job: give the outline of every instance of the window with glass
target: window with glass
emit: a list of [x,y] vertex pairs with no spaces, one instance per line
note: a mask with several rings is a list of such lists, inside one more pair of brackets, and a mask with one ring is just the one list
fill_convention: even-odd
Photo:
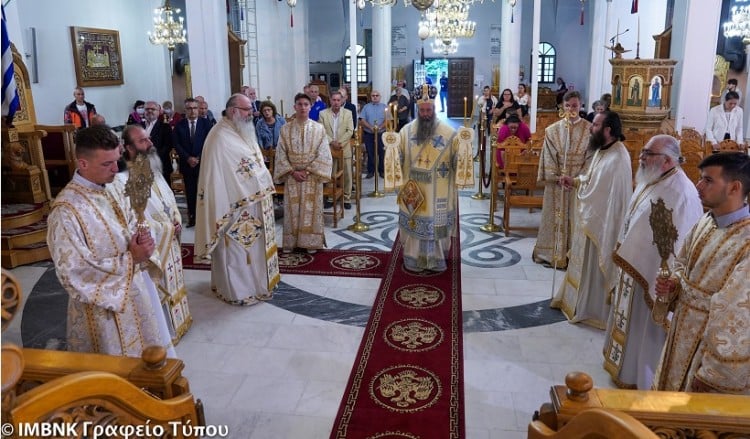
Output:
[[546,42],[541,42],[539,45],[537,79],[541,83],[553,83],[555,80],[556,54],[555,48],[550,44]]
[[[355,45],[356,60],[356,64],[357,83],[366,83],[369,81],[368,76],[368,63],[364,47],[360,45]],[[346,49],[344,57],[344,73],[345,77],[344,81],[348,83],[351,82],[351,47]]]

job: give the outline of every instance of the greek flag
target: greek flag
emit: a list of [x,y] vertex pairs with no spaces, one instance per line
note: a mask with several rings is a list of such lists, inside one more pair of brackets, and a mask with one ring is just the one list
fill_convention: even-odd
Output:
[[14,78],[14,73],[13,60],[10,40],[8,36],[4,7],[2,9],[2,92],[2,116],[6,117],[9,122],[13,120],[13,116],[20,105],[18,94]]

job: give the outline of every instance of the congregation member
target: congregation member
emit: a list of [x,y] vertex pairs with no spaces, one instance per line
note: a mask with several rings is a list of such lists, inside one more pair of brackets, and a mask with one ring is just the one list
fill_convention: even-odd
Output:
[[[384,130],[384,125],[386,104],[381,102],[381,93],[377,90],[372,90],[370,96],[370,102],[365,105],[360,113],[359,118],[362,128],[362,135],[367,155],[366,179],[373,178],[375,171],[382,179],[383,173],[384,147],[382,140],[382,134]],[[377,161],[375,155],[375,135],[376,131],[378,136],[377,143]]]
[[492,112],[493,116],[493,124],[500,124],[504,123],[505,119],[512,114],[521,117],[521,113],[519,104],[516,101],[511,90],[507,88],[502,91],[499,100]]
[[440,93],[441,112],[446,112],[446,107],[448,95],[448,90],[449,82],[446,71],[443,71],[439,80],[440,89],[439,93]]
[[586,115],[586,120],[589,122],[593,122],[594,118],[598,113],[602,113],[608,109],[606,102],[601,100],[596,100],[592,105],[592,111]]
[[[499,144],[503,142],[509,137],[514,136],[519,138],[523,144],[528,143],[531,137],[531,133],[529,127],[514,114],[508,117],[498,131],[497,142]],[[504,148],[498,148],[496,154],[496,158],[499,169],[504,169]]]
[[[321,112],[319,121],[323,126],[328,139],[331,150],[341,150],[343,154],[343,203],[345,209],[351,209],[352,175],[352,154],[351,139],[354,133],[353,128],[353,116],[351,112],[343,107],[343,95],[337,91],[331,94],[330,99],[331,107],[326,109]],[[329,201],[325,201],[324,208],[329,208],[334,204]],[[338,172],[337,163],[333,162],[333,173]]]
[[297,248],[304,249],[309,253],[314,253],[319,249],[325,248],[326,244],[324,229],[323,202],[324,183],[330,181],[333,165],[329,141],[323,126],[310,118],[312,103],[311,97],[303,93],[298,93],[294,100],[295,118],[282,127],[279,142],[277,146],[274,169],[274,181],[284,185],[283,251],[287,253]]
[[97,113],[94,104],[85,101],[85,93],[82,87],[76,87],[73,92],[74,101],[65,107],[64,114],[64,124],[72,124],[77,128],[75,129],[85,128],[93,125],[92,122]]
[[706,141],[712,144],[714,151],[718,151],[720,142],[727,139],[736,141],[738,143],[743,143],[744,139],[743,124],[743,110],[739,105],[739,97],[738,93],[734,91],[726,92],[724,102],[710,109],[705,130]]
[[561,309],[571,323],[581,322],[600,329],[605,329],[609,314],[610,302],[617,278],[616,268],[612,256],[632,192],[632,171],[629,153],[623,143],[622,124],[617,112],[605,112],[597,115],[591,127],[589,150],[594,153],[588,169],[576,178],[566,175],[560,176],[560,184],[566,192],[575,187],[575,191],[570,193],[576,207],[573,216],[574,226],[570,249],[570,263],[559,289],[553,298],[550,306]]
[[534,261],[563,269],[567,268],[572,224],[571,219],[574,203],[570,193],[564,193],[562,188],[557,184],[559,176],[565,174],[571,177],[576,177],[584,171],[591,157],[587,148],[589,141],[591,124],[579,116],[581,97],[577,91],[572,91],[566,94],[563,101],[565,110],[570,116],[568,120],[561,120],[552,124],[545,129],[545,135],[538,168],[538,181],[544,184],[543,204],[539,231],[532,256]]
[[556,95],[556,103],[558,106],[565,101],[565,94],[569,91],[567,86],[565,82],[561,76],[556,79],[556,84],[558,85],[558,89],[555,91]]
[[399,237],[403,245],[404,269],[413,272],[444,272],[447,268],[447,258],[452,238],[457,233],[457,187],[474,187],[473,174],[468,170],[470,182],[457,179],[457,167],[463,165],[473,167],[472,151],[470,146],[464,150],[459,150],[459,140],[454,129],[436,117],[434,100],[437,94],[436,87],[425,84],[416,90],[418,118],[408,124],[402,129],[396,143],[386,142],[386,164],[390,159],[394,165],[385,167],[386,189],[389,182],[403,181],[397,200],[399,209]]
[[144,118],[145,126],[145,130],[157,152],[161,162],[162,174],[166,182],[170,182],[170,176],[173,170],[172,166],[171,153],[173,146],[172,129],[166,121],[161,117],[159,117],[159,109],[158,104],[154,101],[147,101],[145,104],[145,114]]
[[145,127],[144,117],[145,115],[145,102],[139,99],[134,102],[133,107],[133,111],[130,113],[126,122],[126,125],[132,125],[136,124]]
[[310,84],[308,89],[312,104],[309,113],[309,119],[314,121],[318,121],[320,112],[327,108],[326,104],[320,96],[320,91],[318,85]]
[[208,103],[204,100],[199,102],[199,117],[206,119],[209,123],[212,128],[217,122],[213,115],[208,108]]
[[260,105],[260,112],[262,116],[255,123],[255,128],[259,146],[263,149],[270,149],[275,148],[278,143],[280,134],[281,128],[286,122],[284,118],[277,114],[276,106],[270,101],[263,101]]
[[697,188],[702,204],[711,211],[702,216],[688,233],[672,267],[672,277],[657,279],[656,294],[663,299],[657,306],[668,306],[674,313],[670,323],[664,351],[654,379],[654,389],[669,391],[708,392],[750,395],[750,332],[747,325],[750,320],[750,216],[746,202],[750,189],[750,157],[741,152],[723,152],[707,156],[699,165],[701,176]]
[[199,117],[199,102],[192,98],[188,98],[184,101],[185,107],[185,116],[175,127],[173,131],[173,144],[179,156],[179,168],[184,180],[185,193],[189,217],[187,227],[193,227],[195,223],[197,190],[202,150],[207,136],[211,128],[207,119]]
[[165,122],[167,122],[173,130],[173,127],[178,123],[182,116],[179,112],[174,112],[173,102],[167,100],[162,103],[162,116]]
[[721,93],[720,102],[722,105],[726,100],[726,93],[731,91],[737,93],[738,97],[738,106],[742,99],[742,93],[738,86],[738,82],[736,78],[731,78],[727,80],[727,84],[725,88]]
[[488,135],[491,131],[492,113],[493,109],[498,105],[498,98],[491,94],[491,86],[484,86],[482,94],[477,100],[477,105],[480,110],[480,114],[485,118],[480,122],[486,129]]
[[103,125],[107,125],[106,120],[104,116],[100,114],[97,114],[92,117],[90,122],[90,126]]
[[276,192],[272,178],[266,166],[254,132],[251,102],[245,95],[238,93],[231,96],[226,103],[223,117],[209,133],[204,146],[198,187],[200,195],[197,208],[197,223],[195,233],[195,254],[198,260],[211,260],[211,288],[217,297],[231,305],[248,306],[271,298],[273,290],[280,280],[272,196]]
[[263,116],[262,112],[261,107],[262,102],[257,98],[257,92],[255,88],[250,86],[243,86],[241,89],[241,93],[247,96],[250,100],[253,113],[253,119],[255,123]]
[[349,97],[350,96],[348,88],[349,88],[348,83],[339,89],[342,96],[344,102],[343,107],[351,112],[353,117],[353,127],[355,131],[357,130],[358,118],[358,114],[357,107],[354,103],[350,102]]
[[519,84],[516,96],[516,100],[521,110],[521,117],[525,117],[528,113],[530,99],[530,95],[527,90],[526,84]]
[[119,173],[107,188],[125,209],[130,209],[130,198],[126,193],[126,185],[130,176],[130,168],[138,153],[148,158],[153,177],[149,198],[144,214],[155,242],[155,249],[149,260],[148,269],[141,272],[152,296],[152,301],[157,323],[165,344],[177,343],[191,323],[183,270],[180,240],[181,230],[181,216],[172,190],[162,175],[162,164],[158,152],[145,130],[137,125],[129,125],[123,130],[122,138],[125,149],[124,154],[129,168]]
[[649,219],[653,204],[660,198],[672,212],[672,221],[678,234],[673,248],[680,249],[687,233],[703,213],[697,190],[680,166],[683,160],[678,141],[670,135],[653,136],[640,152],[639,165],[636,175],[636,187],[630,201],[613,257],[618,269],[618,277],[608,322],[604,348],[604,366],[618,387],[631,389],[650,390],[655,372],[666,338],[666,328],[652,319],[652,309],[656,298],[655,285],[661,262],[657,247],[652,244],[654,235]]
[[389,101],[389,111],[388,115],[391,116],[392,112],[391,105],[396,108],[397,124],[398,124],[394,131],[400,131],[409,121],[409,101],[408,92],[404,93],[402,92],[401,81],[397,81],[396,89],[391,97]]
[[77,169],[72,179],[53,200],[48,220],[47,242],[59,281],[69,295],[67,315],[67,347],[69,351],[140,357],[146,347],[163,345],[144,277],[137,274],[148,266],[148,261],[154,251],[155,243],[149,231],[135,231],[136,217],[131,209],[124,209],[106,189],[105,185],[113,181],[118,171],[117,163],[121,156],[120,141],[109,126],[96,126],[78,130],[76,137],[76,151]]

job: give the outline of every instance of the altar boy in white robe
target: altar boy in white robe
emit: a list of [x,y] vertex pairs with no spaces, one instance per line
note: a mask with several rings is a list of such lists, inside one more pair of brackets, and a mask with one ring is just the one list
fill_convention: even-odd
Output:
[[165,347],[156,322],[155,311],[140,271],[154,251],[154,241],[149,233],[137,233],[131,227],[134,223],[132,212],[126,211],[105,188],[105,184],[113,182],[118,170],[117,162],[121,155],[119,141],[108,126],[97,126],[79,130],[76,135],[77,170],[73,178],[52,202],[48,223],[47,241],[59,280],[70,296],[68,304],[67,347],[72,351],[139,357],[146,347],[157,345]]

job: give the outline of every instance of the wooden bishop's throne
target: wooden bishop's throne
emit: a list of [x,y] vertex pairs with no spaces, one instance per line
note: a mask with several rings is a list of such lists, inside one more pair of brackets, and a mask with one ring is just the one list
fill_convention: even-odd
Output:
[[3,118],[2,125],[2,267],[9,268],[50,258],[46,242],[47,225],[46,220],[50,200],[71,179],[76,167],[73,134],[75,129],[72,125],[44,126],[37,124],[28,72],[15,46],[12,46],[14,77],[18,92],[20,107],[13,116],[12,126]]

